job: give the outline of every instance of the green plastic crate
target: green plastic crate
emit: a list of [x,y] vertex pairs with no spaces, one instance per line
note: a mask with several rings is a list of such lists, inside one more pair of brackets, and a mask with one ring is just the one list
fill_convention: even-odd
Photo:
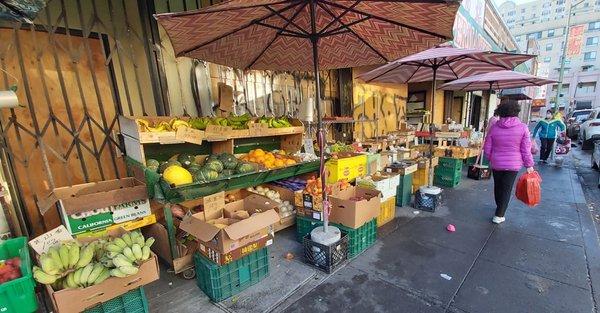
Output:
[[302,216],[297,216],[296,219],[296,234],[298,242],[302,243],[305,236],[311,232],[314,229],[319,226],[320,226],[324,225],[322,221]]
[[269,259],[268,246],[254,252],[240,259],[231,262],[225,265],[220,266],[198,253],[194,253],[194,260],[196,272],[196,281],[198,286],[209,298],[215,302],[219,302],[237,294],[249,287],[259,282],[269,275]]
[[349,228],[342,225],[334,224],[337,227],[343,232],[347,234],[349,238],[348,251],[348,259],[352,259],[371,246],[375,243],[377,235],[377,219],[375,218],[362,226],[356,229]]
[[411,203],[412,192],[412,188],[413,174],[411,174],[400,176],[400,183],[397,188],[396,197],[396,206],[401,206],[399,207],[405,206]]
[[140,287],[108,301],[100,304],[90,309],[84,311],[84,313],[145,313],[149,312],[149,308],[146,296],[143,288]]
[[35,292],[35,282],[32,276],[32,265],[26,237],[17,237],[0,243],[0,260],[4,260],[16,257],[20,257],[21,263],[20,268],[22,277],[5,283],[0,285],[0,312],[5,313],[25,313],[36,312],[38,308],[37,298]]
[[440,157],[439,160],[438,165],[436,169],[440,168],[453,169],[457,171],[463,170],[462,169],[462,159],[451,158],[447,157]]
[[455,187],[460,183],[462,174],[461,172],[457,172],[459,173],[449,175],[439,174],[440,173],[435,173],[434,178],[434,185],[442,187],[447,187],[451,188]]
[[444,176],[452,176],[461,175],[462,173],[462,169],[460,168],[451,168],[441,167],[437,167],[434,169],[434,173],[435,175]]

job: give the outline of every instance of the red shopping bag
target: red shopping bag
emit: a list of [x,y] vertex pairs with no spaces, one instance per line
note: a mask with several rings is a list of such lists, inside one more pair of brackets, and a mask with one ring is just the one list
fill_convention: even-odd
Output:
[[518,178],[516,189],[516,197],[520,200],[526,204],[531,207],[535,206],[539,204],[541,200],[541,178],[538,173],[535,171],[531,173],[525,173]]
[[531,154],[533,155],[537,155],[535,154],[539,153],[539,148],[536,141],[535,140],[534,138],[531,142]]

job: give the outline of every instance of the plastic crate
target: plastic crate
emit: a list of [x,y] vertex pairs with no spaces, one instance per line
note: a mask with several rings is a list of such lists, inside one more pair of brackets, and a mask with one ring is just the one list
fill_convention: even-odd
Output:
[[342,237],[337,243],[327,246],[318,243],[311,240],[310,234],[307,234],[303,239],[304,253],[305,261],[315,267],[320,269],[329,274],[333,272],[344,264],[348,257],[348,234],[342,233]]
[[400,206],[400,207],[408,205],[411,201],[412,191],[413,178],[413,174],[407,174],[409,175],[400,176],[400,183],[397,188],[396,197],[396,206]]
[[325,167],[328,173],[327,178],[327,183],[333,184],[341,180],[345,180],[352,181],[357,177],[364,176],[368,170],[366,170],[367,164],[367,155],[362,154],[346,158],[332,159],[326,162]]
[[143,288],[141,287],[130,291],[120,296],[99,305],[90,309],[84,311],[84,313],[145,313],[149,312],[148,302]]
[[462,168],[451,168],[439,167],[439,166],[434,169],[434,173],[435,175],[444,176],[450,176],[461,175],[462,173]]
[[[475,164],[477,157],[475,156],[476,157],[471,157],[466,159],[466,164],[467,166]],[[483,157],[483,165],[485,165],[489,166],[489,160],[485,157]]]
[[235,295],[247,288],[259,282],[269,275],[269,259],[268,246],[250,254],[242,258],[222,266],[220,266],[198,253],[194,253],[194,260],[196,272],[196,281],[199,288],[213,301],[218,302]]
[[36,312],[38,308],[37,298],[35,291],[35,282],[32,276],[32,265],[26,237],[17,237],[0,243],[0,260],[11,259],[9,258],[19,257],[21,262],[20,268],[22,277],[5,283],[0,285],[0,312],[5,313],[25,313]]
[[373,219],[362,226],[356,229],[349,228],[342,225],[334,224],[334,226],[338,227],[342,232],[348,234],[348,259],[352,259],[371,246],[375,243],[377,235],[377,219]]
[[438,163],[438,167],[437,165],[436,170],[440,168],[451,169],[458,171],[462,170],[462,159],[453,158],[445,157],[440,157]]
[[457,174],[444,175],[436,173],[434,176],[434,185],[442,187],[447,187],[451,188],[455,187],[460,183],[461,179],[461,172],[455,173]]
[[322,221],[302,216],[297,216],[296,221],[296,228],[297,240],[301,243],[303,242],[304,238],[308,233],[309,235],[311,231],[317,227],[323,225]]
[[435,212],[441,200],[441,194],[436,195],[428,194],[424,194],[418,190],[415,194],[414,208],[419,210],[431,212]]
[[395,218],[396,206],[396,196],[382,202],[381,205],[380,213],[377,218],[377,227],[381,227]]

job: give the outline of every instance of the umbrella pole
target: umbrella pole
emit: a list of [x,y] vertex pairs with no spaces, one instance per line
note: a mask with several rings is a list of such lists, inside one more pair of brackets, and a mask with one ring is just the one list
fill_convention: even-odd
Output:
[[488,103],[486,107],[484,122],[483,135],[482,147],[481,147],[479,159],[479,165],[483,167],[483,162],[484,156],[482,155],[483,153],[483,146],[485,139],[487,129],[488,125],[489,115],[489,110],[491,103],[491,98],[493,82],[490,82],[489,95]]
[[315,2],[311,0],[310,4],[311,22],[312,33],[310,39],[312,45],[313,59],[313,66],[315,77],[315,101],[317,113],[317,138],[320,154],[319,156],[320,160],[319,173],[321,180],[323,204],[323,219],[324,223],[323,227],[324,233],[327,233],[328,227],[328,221],[329,209],[327,205],[328,201],[327,200],[325,169],[325,138],[323,130],[322,112],[320,103],[321,99],[320,82],[320,76],[318,58],[318,35],[316,29]]
[[435,66],[432,68],[433,72],[432,90],[431,103],[431,119],[429,125],[429,132],[430,136],[429,149],[430,154],[429,163],[429,170],[428,175],[429,179],[428,186],[431,187],[433,186],[434,173],[432,163],[433,165],[434,149],[433,145],[434,135],[434,116],[435,96],[437,85],[436,87],[437,71],[437,67]]

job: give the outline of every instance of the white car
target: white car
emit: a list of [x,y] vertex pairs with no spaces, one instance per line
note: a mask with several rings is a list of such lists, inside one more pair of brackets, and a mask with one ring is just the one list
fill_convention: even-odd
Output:
[[595,108],[590,114],[585,122],[581,123],[579,137],[582,144],[582,150],[588,150],[593,148],[593,144],[595,140],[600,140],[600,108]]

